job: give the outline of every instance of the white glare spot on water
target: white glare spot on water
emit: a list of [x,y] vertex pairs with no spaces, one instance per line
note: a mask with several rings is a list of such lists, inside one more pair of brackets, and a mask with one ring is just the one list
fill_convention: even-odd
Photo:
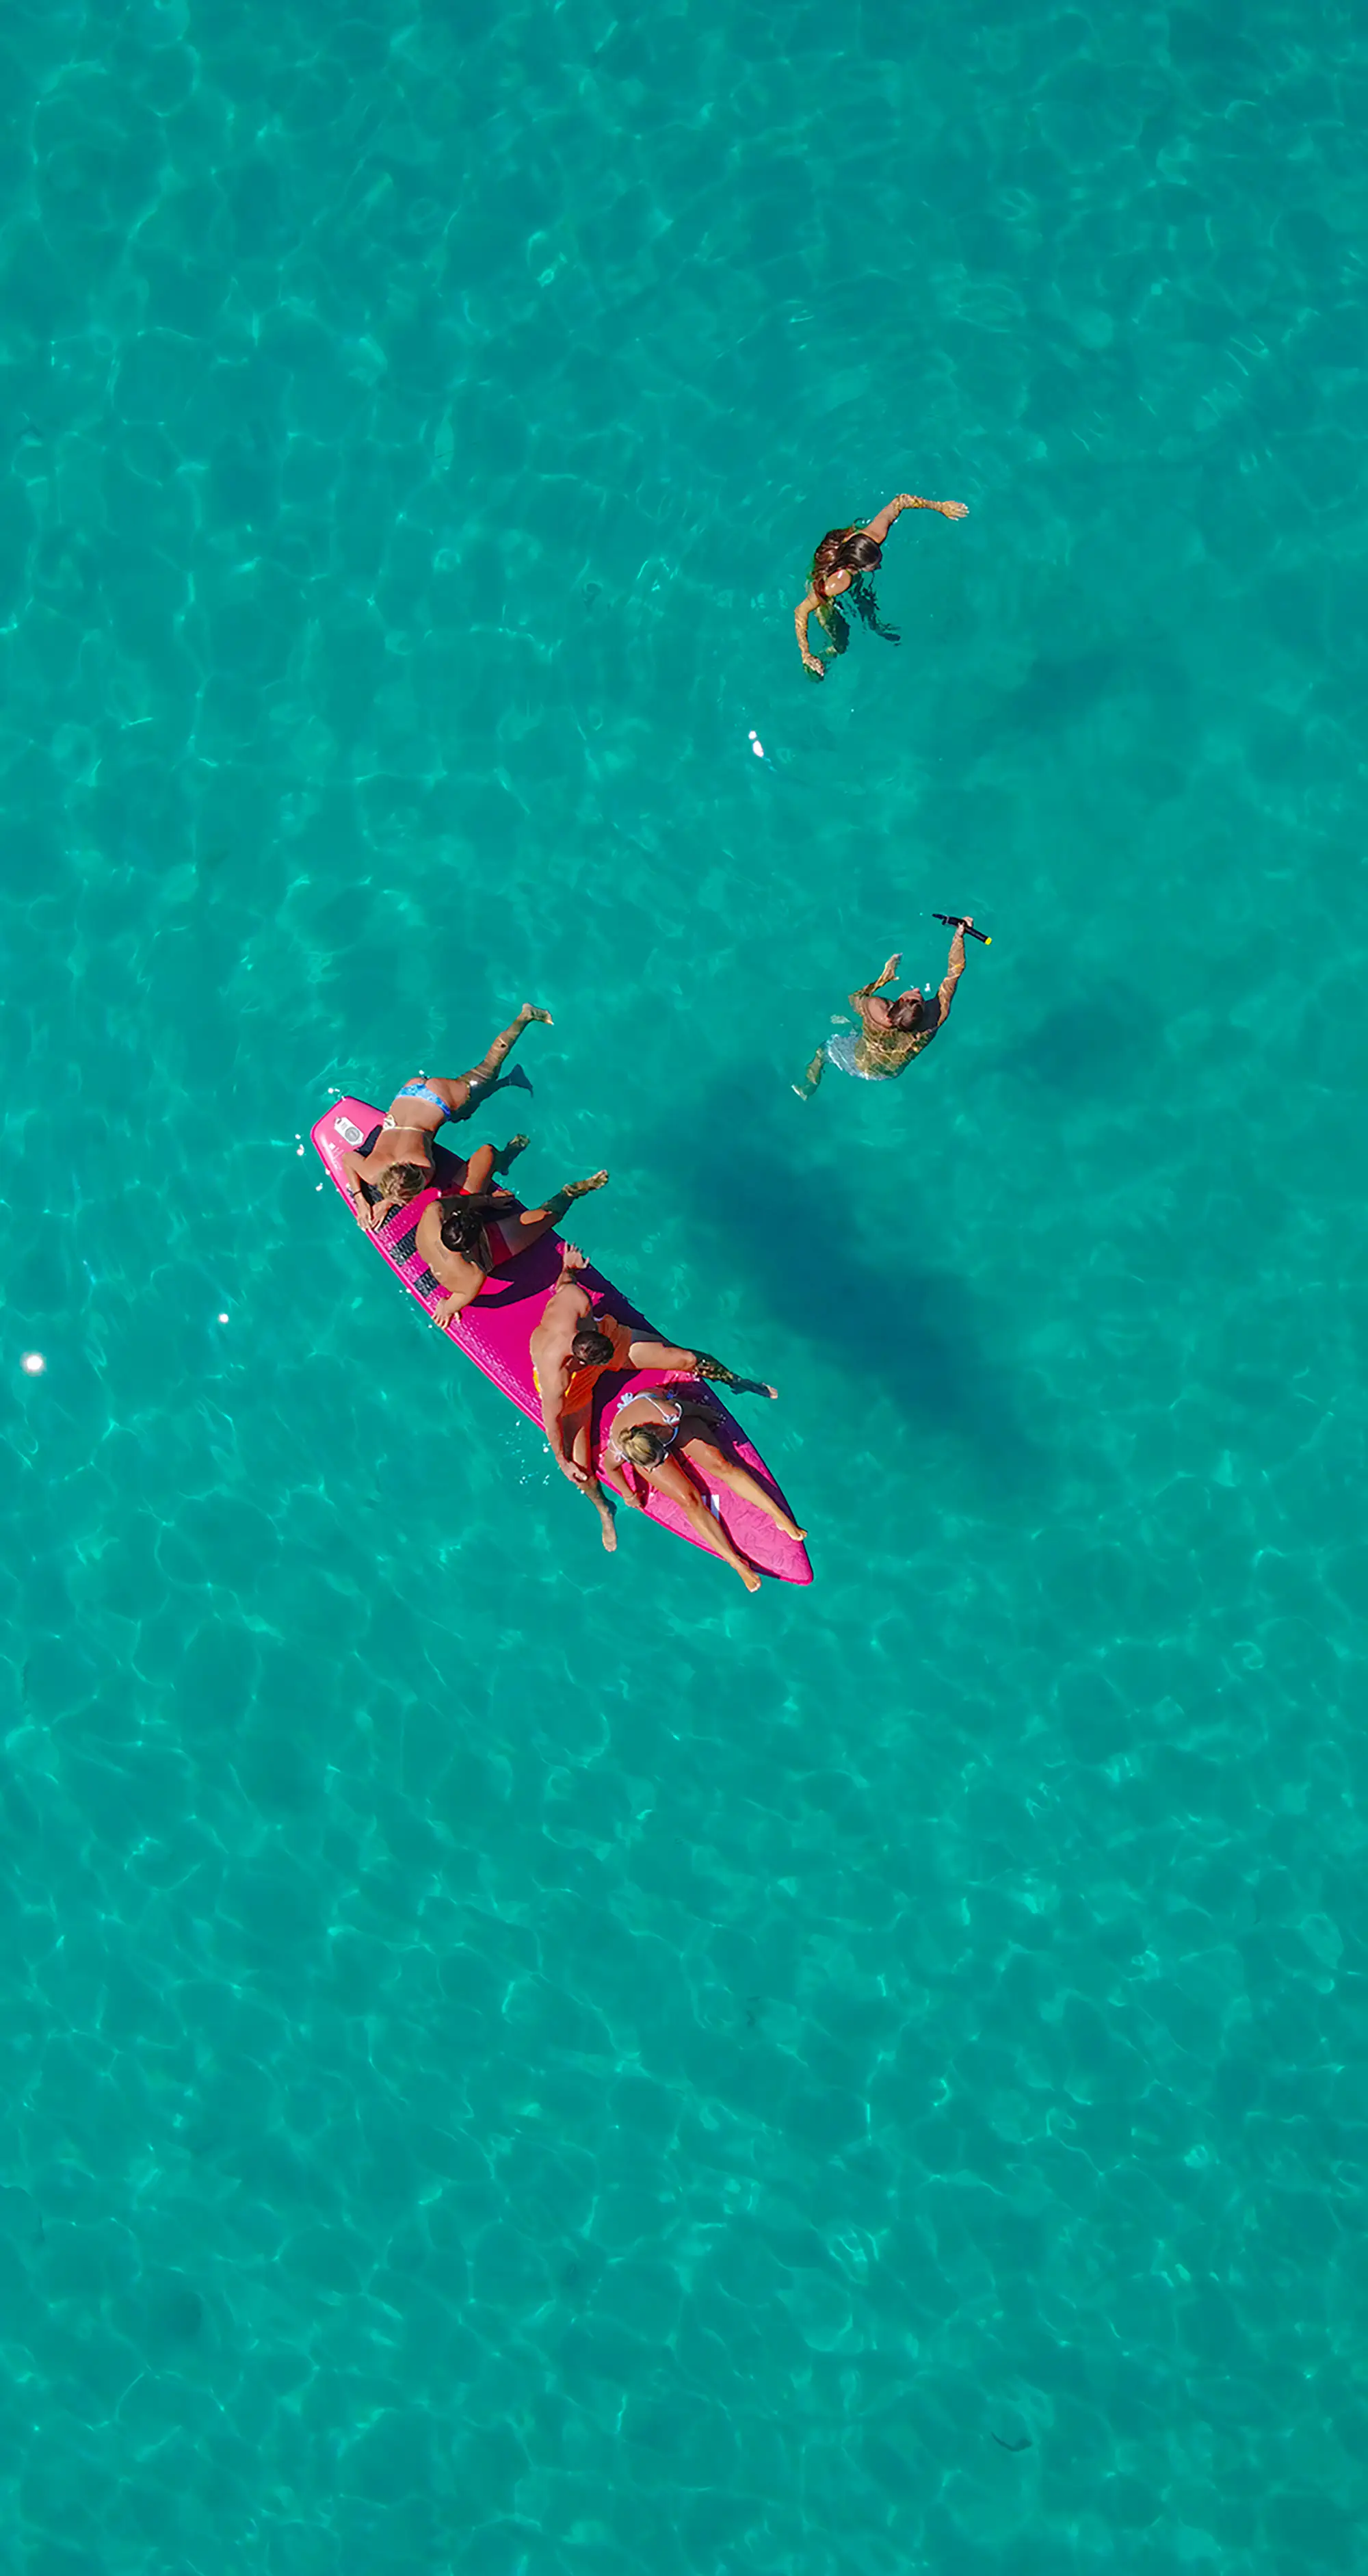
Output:
[[297,1157],[303,1157],[305,1148],[302,1143],[297,1146]]
[[44,1373],[46,1366],[46,1360],[44,1355],[34,1350],[21,1354],[21,1366],[25,1374],[35,1376]]
[[763,746],[757,738],[752,743],[751,747],[755,756],[761,758],[765,757]]
[[227,1312],[219,1312],[217,1319],[220,1324],[226,1324],[229,1320],[229,1316]]

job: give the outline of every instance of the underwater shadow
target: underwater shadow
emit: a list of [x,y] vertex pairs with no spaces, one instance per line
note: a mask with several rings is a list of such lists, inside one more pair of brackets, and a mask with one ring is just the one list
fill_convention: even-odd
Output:
[[1024,1430],[1006,1373],[995,1365],[975,1325],[969,1291],[951,1271],[897,1258],[884,1263],[855,1248],[862,1230],[858,1181],[814,1166],[805,1155],[801,1122],[813,1114],[792,1103],[793,1129],[766,1089],[744,1082],[718,1084],[693,1102],[687,1122],[665,1123],[634,1140],[634,1157],[669,1177],[693,1232],[710,1246],[724,1276],[743,1281],[755,1296],[762,1357],[765,1315],[885,1395],[912,1425],[957,1436],[1014,1480],[1039,1470],[1043,1454]]
[[1039,656],[1021,682],[1002,697],[994,718],[996,730],[1037,735],[1081,723],[1109,698],[1146,697],[1155,708],[1175,712],[1187,703],[1191,690],[1180,664],[1158,637],[1131,635],[1122,641],[1102,643],[1075,653]]
[[1008,1075],[1019,1081],[1023,1076],[1048,1090],[1084,1100],[1114,1099],[1133,1089],[1154,1064],[1153,1013],[1140,990],[1115,981],[1094,985],[1087,995],[1052,1010],[1009,1045],[976,1058],[977,1074]]

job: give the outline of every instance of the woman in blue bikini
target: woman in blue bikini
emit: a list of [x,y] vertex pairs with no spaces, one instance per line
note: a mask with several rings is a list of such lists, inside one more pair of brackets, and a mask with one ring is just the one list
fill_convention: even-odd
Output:
[[[344,1182],[362,1225],[373,1229],[395,1205],[403,1204],[434,1184],[436,1172],[432,1157],[432,1141],[445,1123],[467,1117],[494,1084],[507,1057],[523,1030],[534,1021],[552,1025],[552,1014],[545,1008],[524,1004],[515,1021],[495,1038],[481,1063],[460,1078],[418,1075],[403,1085],[384,1114],[381,1126],[358,1151],[343,1156]],[[376,1195],[372,1202],[360,1186],[363,1180]]]

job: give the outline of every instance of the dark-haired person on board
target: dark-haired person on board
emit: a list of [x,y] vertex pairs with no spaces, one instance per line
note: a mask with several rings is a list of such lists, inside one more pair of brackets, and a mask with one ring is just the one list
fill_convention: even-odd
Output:
[[802,1083],[791,1086],[801,1100],[810,1099],[828,1065],[868,1082],[896,1078],[931,1041],[947,1019],[965,963],[965,931],[974,927],[970,916],[952,937],[946,973],[934,997],[924,996],[915,985],[889,1002],[881,998],[882,988],[896,978],[901,955],[891,955],[877,978],[848,997],[861,1022],[860,1030],[842,1029],[828,1037],[812,1056]]
[[632,1331],[595,1303],[577,1275],[586,1265],[585,1255],[574,1245],[565,1246],[561,1271],[529,1345],[536,1388],[541,1399],[543,1422],[554,1463],[586,1495],[599,1513],[604,1547],[611,1552],[617,1546],[612,1507],[594,1471],[591,1449],[595,1388],[607,1373],[659,1368],[773,1396],[775,1389],[740,1379],[710,1354],[684,1349]]
[[460,1077],[417,1075],[401,1086],[378,1126],[356,1151],[342,1156],[343,1182],[360,1224],[373,1230],[391,1211],[434,1185],[439,1176],[432,1155],[433,1141],[444,1124],[468,1117],[495,1086],[505,1060],[525,1028],[533,1022],[553,1024],[549,1010],[524,1003],[515,1021],[492,1041],[482,1062]]
[[[490,1188],[495,1161],[492,1147],[482,1146],[470,1160],[462,1189],[435,1200],[423,1211],[414,1234],[413,1249],[446,1294],[431,1310],[432,1319],[445,1327],[479,1296],[489,1276],[506,1272],[508,1265],[562,1221],[573,1201],[605,1185],[609,1175],[604,1169],[584,1180],[562,1186],[544,1205],[530,1210],[517,1207],[506,1190]],[[514,1139],[515,1149],[527,1140]]]
[[[825,661],[847,650],[850,629],[838,602],[844,595],[866,625],[884,640],[897,644],[901,639],[897,631],[881,622],[871,579],[882,562],[882,549],[892,522],[906,509],[931,510],[952,520],[968,516],[967,506],[957,501],[937,501],[900,493],[868,523],[829,531],[820,542],[812,562],[809,590],[794,612],[799,650],[808,673],[821,680],[825,674]],[[812,651],[808,639],[809,619],[815,614],[831,642],[821,657]]]

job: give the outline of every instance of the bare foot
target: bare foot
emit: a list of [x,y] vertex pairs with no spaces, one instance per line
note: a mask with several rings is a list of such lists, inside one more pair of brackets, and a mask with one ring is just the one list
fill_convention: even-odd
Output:
[[531,1140],[529,1134],[520,1132],[509,1139],[499,1158],[500,1165],[504,1168],[519,1154],[529,1146]]
[[559,1195],[569,1201],[599,1189],[608,1182],[609,1172],[604,1169],[586,1179],[573,1184],[565,1185]]
[[761,1576],[752,1568],[743,1564],[735,1568],[749,1593],[755,1593],[761,1588]]
[[614,1521],[613,1508],[601,1490],[586,1489],[589,1496],[600,1516],[602,1543],[607,1552],[615,1552],[618,1544]]
[[523,1024],[535,1022],[554,1025],[552,1014],[545,1008],[524,1003],[521,1008],[519,1017]]

